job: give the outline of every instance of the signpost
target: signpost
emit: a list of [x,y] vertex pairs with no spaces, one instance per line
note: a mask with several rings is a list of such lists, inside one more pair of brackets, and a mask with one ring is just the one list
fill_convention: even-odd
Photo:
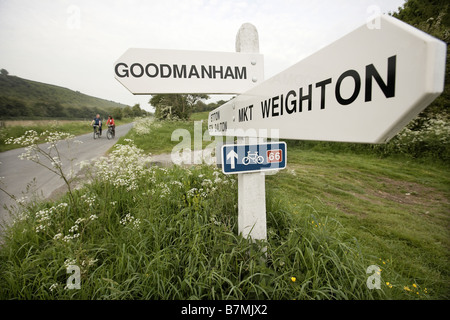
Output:
[[177,50],[150,49],[130,48],[114,63],[114,70],[115,78],[133,94],[166,93],[193,93],[228,94],[241,93],[251,88],[257,83],[262,81],[264,70],[263,56],[257,53],[240,54],[231,52],[216,52]]
[[[275,138],[370,143],[383,143],[389,140],[443,91],[447,44],[391,16],[376,17],[379,29],[364,25],[305,59],[265,81],[263,71],[263,57],[259,53],[258,33],[253,25],[244,23],[239,30],[236,39],[236,53],[143,49],[130,49],[121,56],[114,66],[115,78],[134,94],[171,93],[241,93],[239,96],[210,112],[208,122],[209,134],[215,136],[236,136],[239,144],[223,145],[220,158],[224,174],[238,174],[238,230],[243,236],[258,240],[266,240],[265,171],[284,169],[287,161],[286,143],[262,143],[269,131],[277,134]],[[249,138],[256,138],[257,143],[249,144]]]
[[380,29],[370,29],[364,25],[284,71],[265,81],[211,112],[208,123],[210,135],[234,136],[238,130],[243,131],[250,137],[257,137],[260,130],[278,130],[279,138],[291,139],[372,143],[382,143],[389,140],[443,91],[445,69],[446,47],[445,43],[417,29],[390,16],[380,16]]
[[[277,131],[277,138],[368,143],[383,143],[389,140],[443,91],[445,70],[446,44],[415,28],[392,17],[382,16],[378,18],[381,26],[375,30],[364,25],[340,39],[282,72],[263,82],[209,113],[208,126],[210,135],[240,136],[238,142],[253,137],[261,137],[261,132]],[[264,180],[250,182],[247,177],[258,175],[245,173],[238,176],[239,211],[238,224],[243,237],[250,234],[253,239],[266,239],[265,210],[252,208],[264,199]],[[241,169],[236,150],[228,152],[226,147],[222,160],[224,172],[232,172]],[[255,191],[254,185],[260,185],[259,192]],[[246,197],[247,201],[240,201]]]
[[228,144],[222,146],[222,170],[224,174],[230,174],[256,172],[263,172],[269,170],[277,170],[284,169],[287,163],[286,144],[285,142],[277,142],[275,143],[265,143],[252,145],[248,144]]

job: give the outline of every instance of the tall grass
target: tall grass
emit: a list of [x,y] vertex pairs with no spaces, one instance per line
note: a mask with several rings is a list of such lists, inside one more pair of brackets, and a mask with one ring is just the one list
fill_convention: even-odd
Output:
[[[372,299],[397,297],[408,298],[403,290],[389,290],[384,283],[380,290],[370,290],[366,284],[369,261],[359,250],[358,241],[347,234],[338,221],[328,218],[321,220],[315,214],[315,207],[300,214],[293,214],[291,206],[281,202],[269,192],[267,198],[268,242],[255,243],[237,235],[237,195],[236,180],[209,166],[160,168],[151,166],[148,157],[132,144],[117,146],[108,158],[101,159],[89,168],[92,181],[73,193],[76,205],[71,206],[67,195],[58,201],[33,203],[15,217],[15,222],[6,232],[4,243],[0,251],[0,298],[5,299]],[[81,290],[64,289],[68,276],[66,272],[67,265],[78,265],[81,270]]]

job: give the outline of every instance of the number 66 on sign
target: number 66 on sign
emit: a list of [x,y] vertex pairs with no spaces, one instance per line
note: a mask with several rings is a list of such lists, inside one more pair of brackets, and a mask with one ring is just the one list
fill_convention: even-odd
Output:
[[268,150],[267,153],[267,161],[270,163],[278,163],[282,161],[283,159],[283,153],[281,149],[277,149],[279,150]]

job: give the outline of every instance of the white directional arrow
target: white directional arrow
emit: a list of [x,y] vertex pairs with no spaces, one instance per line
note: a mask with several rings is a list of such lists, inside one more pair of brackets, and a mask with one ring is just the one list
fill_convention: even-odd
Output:
[[231,162],[231,169],[235,169],[235,159],[239,158],[238,157],[238,154],[233,150],[231,150],[227,155],[226,159],[229,160],[230,158]]

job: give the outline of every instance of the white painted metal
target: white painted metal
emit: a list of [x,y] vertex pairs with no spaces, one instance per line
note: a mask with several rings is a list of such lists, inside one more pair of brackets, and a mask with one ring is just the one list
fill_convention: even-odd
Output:
[[264,71],[263,56],[255,52],[247,53],[218,52],[179,50],[130,48],[114,63],[114,77],[133,94],[182,93],[232,94],[244,92],[255,85],[254,79],[262,79]]
[[[279,138],[291,139],[375,143],[382,143],[389,140],[443,91],[445,69],[446,47],[445,43],[415,28],[392,17],[383,15],[374,19],[379,19],[379,28],[369,28],[365,24],[338,40],[271,78],[263,82],[210,113],[209,130],[211,135],[220,135],[235,136],[238,129],[245,130],[247,136],[257,137],[260,130],[279,130]],[[300,112],[300,101],[303,107]]]

